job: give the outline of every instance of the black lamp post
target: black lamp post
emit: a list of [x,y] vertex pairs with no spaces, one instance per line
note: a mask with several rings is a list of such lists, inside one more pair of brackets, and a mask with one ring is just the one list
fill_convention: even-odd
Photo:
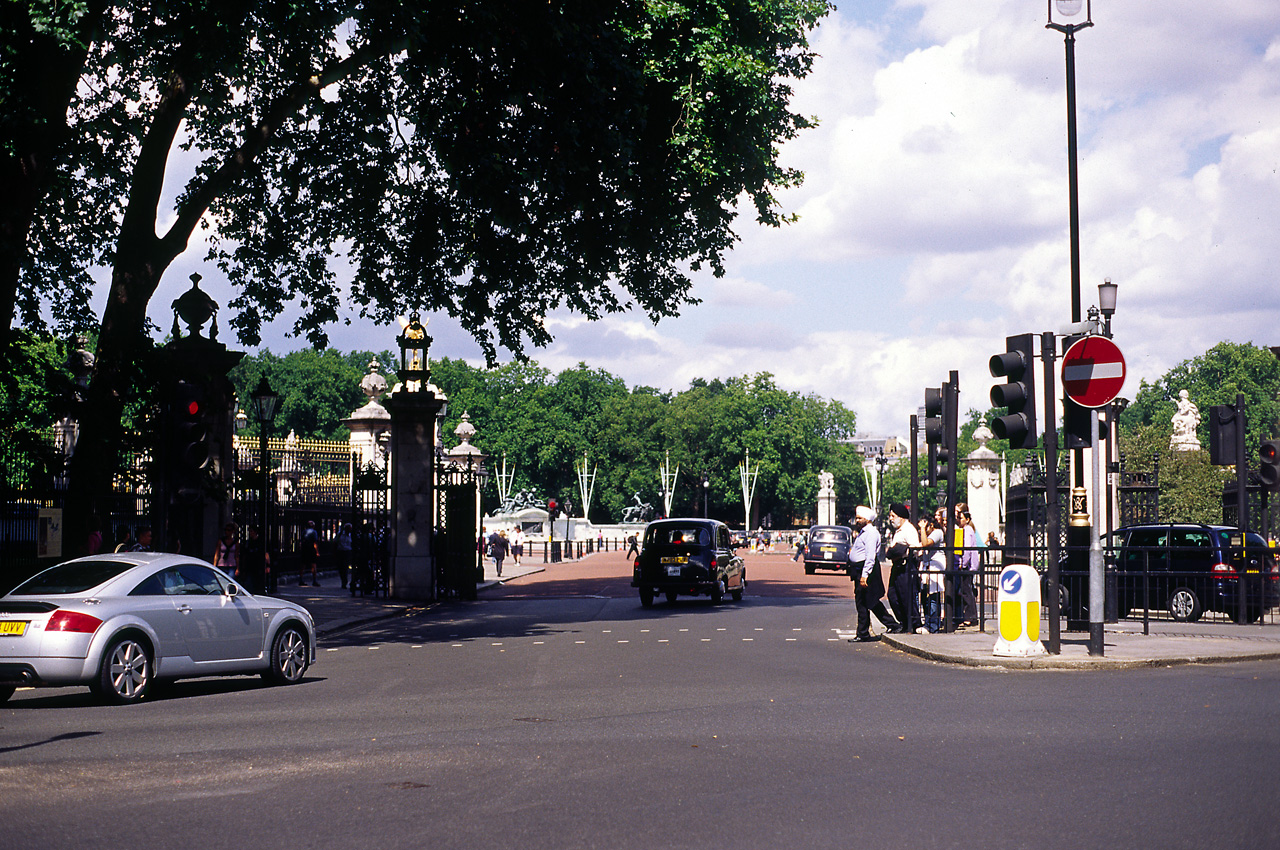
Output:
[[270,479],[270,465],[268,439],[270,427],[275,417],[280,399],[279,394],[272,390],[265,374],[250,395],[255,420],[259,425],[260,468],[262,475],[260,501],[260,516],[264,547],[269,553],[271,546],[270,519],[269,515]]
[[883,508],[884,497],[883,490],[883,479],[885,470],[888,464],[888,459],[882,454],[876,457],[876,462],[878,474],[877,483],[877,488],[876,511],[879,525],[883,526],[884,522],[885,512]]
[[701,475],[701,481],[704,497],[704,518],[709,518],[708,505],[709,483],[708,474],[704,471]]

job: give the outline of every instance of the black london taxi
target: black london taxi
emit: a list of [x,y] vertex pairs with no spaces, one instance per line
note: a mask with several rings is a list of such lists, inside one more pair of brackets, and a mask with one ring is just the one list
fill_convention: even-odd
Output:
[[718,603],[727,592],[736,601],[740,601],[747,584],[745,565],[734,544],[731,531],[725,524],[715,520],[696,518],[670,518],[650,523],[646,529],[641,550],[634,563],[632,587],[638,588],[642,606],[651,607],[656,596],[663,593],[671,604],[681,595],[691,596],[704,595]]
[[852,529],[846,526],[819,526],[812,527],[809,531],[803,556],[806,574],[813,575],[817,569],[830,570],[852,574],[852,567],[849,561],[849,554],[854,535]]

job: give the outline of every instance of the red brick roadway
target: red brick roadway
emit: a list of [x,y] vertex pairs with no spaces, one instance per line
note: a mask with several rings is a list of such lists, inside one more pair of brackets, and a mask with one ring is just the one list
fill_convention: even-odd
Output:
[[[582,560],[546,564],[544,571],[512,579],[501,585],[488,588],[482,594],[487,598],[514,598],[587,596],[613,598],[636,596],[639,592],[630,586],[633,561],[621,551],[607,551],[584,556]],[[852,583],[844,573],[826,572],[806,576],[802,562],[792,561],[792,552],[752,552],[741,550],[747,566],[747,596],[827,598],[852,599]],[[541,564],[540,556],[533,559],[525,557],[524,565]]]

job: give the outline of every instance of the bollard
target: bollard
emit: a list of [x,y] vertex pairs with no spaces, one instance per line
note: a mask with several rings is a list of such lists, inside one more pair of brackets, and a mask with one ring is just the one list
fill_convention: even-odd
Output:
[[998,637],[992,655],[1004,657],[1026,657],[1046,655],[1047,651],[1039,641],[1040,619],[1040,585],[1038,575],[1031,566],[1015,564],[1005,567],[1000,574],[997,602],[998,610]]

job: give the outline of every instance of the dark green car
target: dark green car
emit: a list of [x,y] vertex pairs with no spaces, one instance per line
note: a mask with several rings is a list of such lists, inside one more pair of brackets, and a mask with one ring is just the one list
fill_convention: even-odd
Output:
[[715,520],[697,518],[689,519],[673,518],[652,522],[646,529],[641,550],[634,563],[632,587],[638,588],[642,606],[651,607],[657,595],[664,594],[669,602],[674,603],[678,596],[709,596],[713,602],[719,602],[727,592],[736,601],[740,601],[747,584],[745,564],[737,552],[730,529],[725,524]]

